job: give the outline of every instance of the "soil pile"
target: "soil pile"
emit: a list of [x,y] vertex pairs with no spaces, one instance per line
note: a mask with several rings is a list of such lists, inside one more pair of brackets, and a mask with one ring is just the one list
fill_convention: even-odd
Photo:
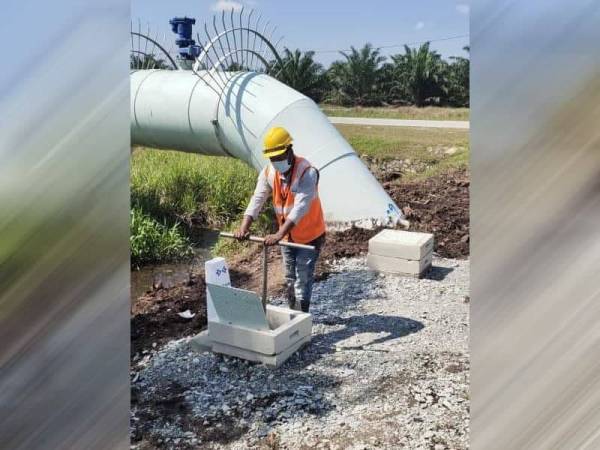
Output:
[[435,251],[440,255],[447,258],[466,258],[469,254],[469,176],[467,170],[458,170],[427,179],[423,181],[383,185],[411,223],[411,230],[433,233],[435,237]]
[[[198,334],[206,325],[206,288],[203,276],[192,276],[185,284],[168,288],[157,287],[144,295],[136,299],[132,299],[131,324],[131,355],[133,359],[137,353],[139,358],[142,354],[162,345],[171,340],[184,336]],[[196,314],[190,319],[182,318],[178,313],[186,311]]]
[[[230,269],[230,274],[231,282],[233,286],[261,293],[262,291],[262,256],[263,249],[262,245],[257,244],[253,244],[250,251],[232,258],[228,262]],[[268,267],[267,272],[268,294],[272,295],[283,290],[284,282],[284,273],[281,255],[279,247],[272,247],[268,249]]]

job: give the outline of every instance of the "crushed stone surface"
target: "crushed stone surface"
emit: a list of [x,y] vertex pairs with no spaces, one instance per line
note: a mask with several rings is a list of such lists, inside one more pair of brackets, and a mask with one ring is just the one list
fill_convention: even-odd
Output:
[[[433,267],[424,280],[382,274],[367,270],[365,256],[336,260],[329,277],[315,284],[311,311],[314,323],[312,341],[277,369],[208,352],[196,353],[190,348],[189,336],[158,347],[132,363],[132,393],[131,426],[132,448],[213,449],[362,449],[380,448],[433,449],[468,449],[469,423],[469,357],[468,353],[469,293],[469,261],[434,258]],[[283,303],[283,299],[275,298],[272,303]]]

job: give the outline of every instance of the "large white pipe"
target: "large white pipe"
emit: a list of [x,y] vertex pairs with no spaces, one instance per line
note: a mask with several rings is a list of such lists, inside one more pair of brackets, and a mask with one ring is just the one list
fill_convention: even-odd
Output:
[[264,134],[273,126],[283,126],[293,136],[295,153],[307,158],[321,173],[319,191],[327,222],[331,226],[346,226],[351,223],[364,227],[394,224],[403,221],[402,213],[350,146],[312,100],[269,76],[252,72],[228,74],[225,89],[221,89],[214,83],[210,86],[191,71],[142,70],[131,73],[131,134],[133,144],[220,156],[229,156],[243,160],[259,171],[269,162],[262,156],[262,142]]

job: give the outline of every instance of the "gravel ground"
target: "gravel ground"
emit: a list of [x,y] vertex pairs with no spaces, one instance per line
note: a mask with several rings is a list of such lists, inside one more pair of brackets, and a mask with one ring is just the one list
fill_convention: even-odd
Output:
[[145,355],[132,366],[132,401],[131,420],[132,448],[297,449],[368,449],[372,448],[443,449],[468,449],[469,403],[468,311],[469,261],[434,258],[433,268],[426,278],[421,280],[378,274],[367,270],[364,257],[339,260],[332,265],[335,273],[315,285],[312,309],[314,325],[312,342],[277,369],[209,353],[197,354],[190,349],[189,338],[174,341]]

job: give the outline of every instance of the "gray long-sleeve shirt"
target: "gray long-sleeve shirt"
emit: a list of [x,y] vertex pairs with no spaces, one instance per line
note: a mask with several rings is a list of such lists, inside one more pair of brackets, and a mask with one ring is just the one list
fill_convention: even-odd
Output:
[[[299,181],[294,196],[294,204],[292,209],[287,216],[294,224],[298,224],[300,221],[309,210],[311,202],[317,193],[318,174],[316,170],[312,167],[305,171]],[[256,187],[253,195],[246,210],[245,215],[249,215],[256,220],[265,202],[272,192],[271,188],[264,169],[259,174]],[[290,182],[289,178],[277,173],[275,176],[280,176],[284,188]]]

